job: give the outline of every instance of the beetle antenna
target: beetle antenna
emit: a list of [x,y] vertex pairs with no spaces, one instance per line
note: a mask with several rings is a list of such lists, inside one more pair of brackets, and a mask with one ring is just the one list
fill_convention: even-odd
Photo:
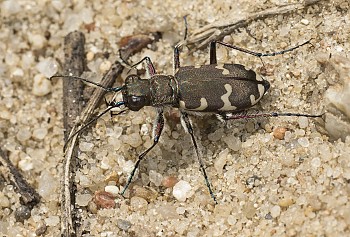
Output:
[[[94,118],[88,122],[72,134],[71,134],[67,140],[64,145],[64,152],[66,149],[68,144],[72,139],[75,136],[80,133],[93,123],[99,119],[101,117],[112,109],[115,108],[119,107],[126,104],[125,103],[124,101],[120,101],[118,102],[113,102],[109,103],[108,107],[102,112],[99,114]],[[123,113],[124,112],[128,110],[127,109],[120,111],[113,115],[118,115]]]
[[54,78],[69,78],[84,81],[84,82],[92,84],[101,88],[105,90],[105,91],[112,92],[117,92],[125,88],[123,87],[125,86],[119,87],[114,87],[110,88],[106,87],[103,85],[81,77],[69,75],[54,75],[49,78],[49,80],[52,80]]

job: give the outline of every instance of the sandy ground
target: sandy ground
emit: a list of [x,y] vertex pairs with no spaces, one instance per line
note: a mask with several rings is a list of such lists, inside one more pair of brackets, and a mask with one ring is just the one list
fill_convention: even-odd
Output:
[[[209,194],[192,147],[191,139],[178,122],[175,109],[168,117],[160,142],[141,164],[140,169],[124,199],[116,195],[114,209],[97,209],[94,199],[95,191],[110,190],[115,193],[122,188],[139,154],[151,145],[152,126],[155,115],[154,108],[145,108],[138,112],[128,112],[117,117],[104,116],[80,138],[80,166],[75,179],[77,185],[76,204],[83,236],[350,236],[349,182],[350,178],[349,99],[350,70],[349,55],[349,2],[345,0],[319,2],[302,10],[250,22],[247,26],[225,37],[225,42],[259,52],[268,52],[285,49],[312,38],[312,43],[287,54],[262,59],[266,68],[264,78],[271,83],[270,91],[255,109],[260,111],[291,112],[320,114],[326,111],[326,120],[289,117],[253,120],[238,120],[223,124],[214,117],[192,118],[196,135],[209,178],[212,184],[218,201],[216,206]],[[158,31],[164,36],[161,40],[131,58],[129,62],[136,62],[145,56],[150,56],[159,74],[173,74],[172,62],[173,46],[183,38],[184,29],[183,16],[188,15],[189,38],[197,29],[210,24],[227,24],[244,18],[252,13],[294,2],[278,0],[264,1],[221,1],[215,4],[210,0],[190,1],[149,0],[137,1],[24,1],[1,1],[0,58],[0,145],[27,180],[42,196],[41,202],[32,209],[30,218],[16,223],[15,212],[20,206],[19,196],[10,184],[0,180],[0,233],[4,236],[34,236],[38,234],[58,237],[60,230],[60,180],[62,176],[63,143],[62,104],[62,80],[49,81],[45,79],[60,69],[63,58],[63,37],[73,30],[81,30],[85,35],[89,69],[101,76],[118,51],[117,43],[123,36]],[[243,64],[257,71],[263,71],[261,59],[239,52],[219,47],[218,52],[219,61]],[[180,58],[183,65],[199,65],[208,63],[209,55],[206,48],[189,54],[183,53]],[[180,195],[172,191],[180,187]],[[180,182],[171,188],[173,180]]]

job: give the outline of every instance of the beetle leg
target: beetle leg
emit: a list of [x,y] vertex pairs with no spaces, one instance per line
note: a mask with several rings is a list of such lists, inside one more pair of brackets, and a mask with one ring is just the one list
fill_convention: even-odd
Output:
[[292,113],[279,113],[275,112],[265,113],[248,113],[245,111],[241,112],[235,112],[237,113],[231,112],[226,112],[218,114],[217,113],[217,117],[221,120],[225,120],[244,119],[252,119],[262,117],[280,117],[284,116],[295,117],[313,117],[313,118],[317,117],[321,117],[325,114],[317,115],[310,114]]
[[217,205],[217,201],[214,193],[211,187],[208,177],[206,173],[199,149],[194,135],[192,125],[187,113],[183,112],[181,112],[181,120],[182,124],[186,130],[191,136],[192,141],[194,146],[197,158],[200,165],[200,168],[202,172],[205,179],[205,182],[208,188],[209,192],[211,196]]
[[156,71],[154,66],[151,60],[151,59],[147,56],[145,57],[138,62],[131,66],[131,68],[133,68],[145,61],[146,65],[146,71],[149,75],[150,77],[156,74]]
[[294,50],[298,48],[307,44],[311,44],[310,41],[310,40],[307,41],[303,43],[288,49],[276,52],[268,53],[263,53],[251,51],[234,45],[231,45],[227,43],[220,41],[214,41],[210,42],[210,64],[215,64],[217,63],[216,48],[216,44],[220,44],[227,47],[255,56],[260,58],[263,57],[270,56],[274,56],[286,53]]
[[152,150],[154,146],[158,143],[160,137],[164,126],[164,122],[163,109],[161,108],[157,108],[157,115],[156,122],[153,128],[153,142],[152,146],[139,155],[137,162],[136,162],[132,171],[123,190],[120,194],[123,196],[125,192],[130,184],[141,161],[147,154],[148,152]]

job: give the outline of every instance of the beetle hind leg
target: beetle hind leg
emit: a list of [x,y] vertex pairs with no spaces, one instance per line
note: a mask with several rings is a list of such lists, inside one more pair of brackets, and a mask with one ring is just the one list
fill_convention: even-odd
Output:
[[285,50],[269,53],[264,53],[256,52],[233,45],[220,41],[214,41],[210,42],[210,64],[216,64],[217,62],[216,49],[216,45],[219,44],[229,48],[237,50],[260,58],[263,57],[280,55],[294,50],[307,44],[311,44],[310,41],[312,40],[308,40],[308,41]]
[[315,118],[320,117],[322,118],[324,114],[316,115],[312,114],[294,113],[281,113],[273,112],[265,113],[267,112],[259,113],[260,112],[253,113],[249,113],[246,111],[243,111],[239,112],[235,112],[237,113],[231,112],[226,112],[215,115],[219,118],[217,119],[224,121],[228,120],[243,119],[252,119],[262,117],[306,117]]

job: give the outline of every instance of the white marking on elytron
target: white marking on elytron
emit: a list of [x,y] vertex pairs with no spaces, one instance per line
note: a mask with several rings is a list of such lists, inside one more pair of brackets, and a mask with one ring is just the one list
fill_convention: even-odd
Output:
[[184,101],[180,100],[179,104],[180,108],[186,109],[186,106]]
[[237,109],[237,107],[233,106],[229,100],[229,97],[232,93],[232,86],[228,84],[225,84],[224,86],[227,91],[227,93],[225,93],[225,94],[221,96],[221,100],[224,102],[224,106],[218,110],[229,111],[233,111]]
[[261,99],[265,92],[265,88],[262,84],[258,84],[259,98],[257,99],[256,100],[254,95],[250,95],[251,105],[254,105]]
[[207,100],[205,98],[201,98],[200,101],[201,103],[199,107],[192,110],[196,110],[200,111],[205,110],[208,106]]
[[220,70],[224,70],[222,72],[223,75],[229,75],[229,70],[225,68],[224,69],[224,64],[217,64],[215,68]]
[[256,80],[259,81],[263,81],[263,78],[258,74],[256,74]]
[[251,67],[244,65],[244,69],[248,71],[252,69]]
[[[207,100],[205,98],[201,98],[200,101],[201,103],[199,107],[198,107],[190,110],[195,110],[200,111],[205,110],[208,106]],[[186,105],[184,101],[180,100],[179,105],[179,107],[185,109],[189,109],[185,107],[187,106]]]

